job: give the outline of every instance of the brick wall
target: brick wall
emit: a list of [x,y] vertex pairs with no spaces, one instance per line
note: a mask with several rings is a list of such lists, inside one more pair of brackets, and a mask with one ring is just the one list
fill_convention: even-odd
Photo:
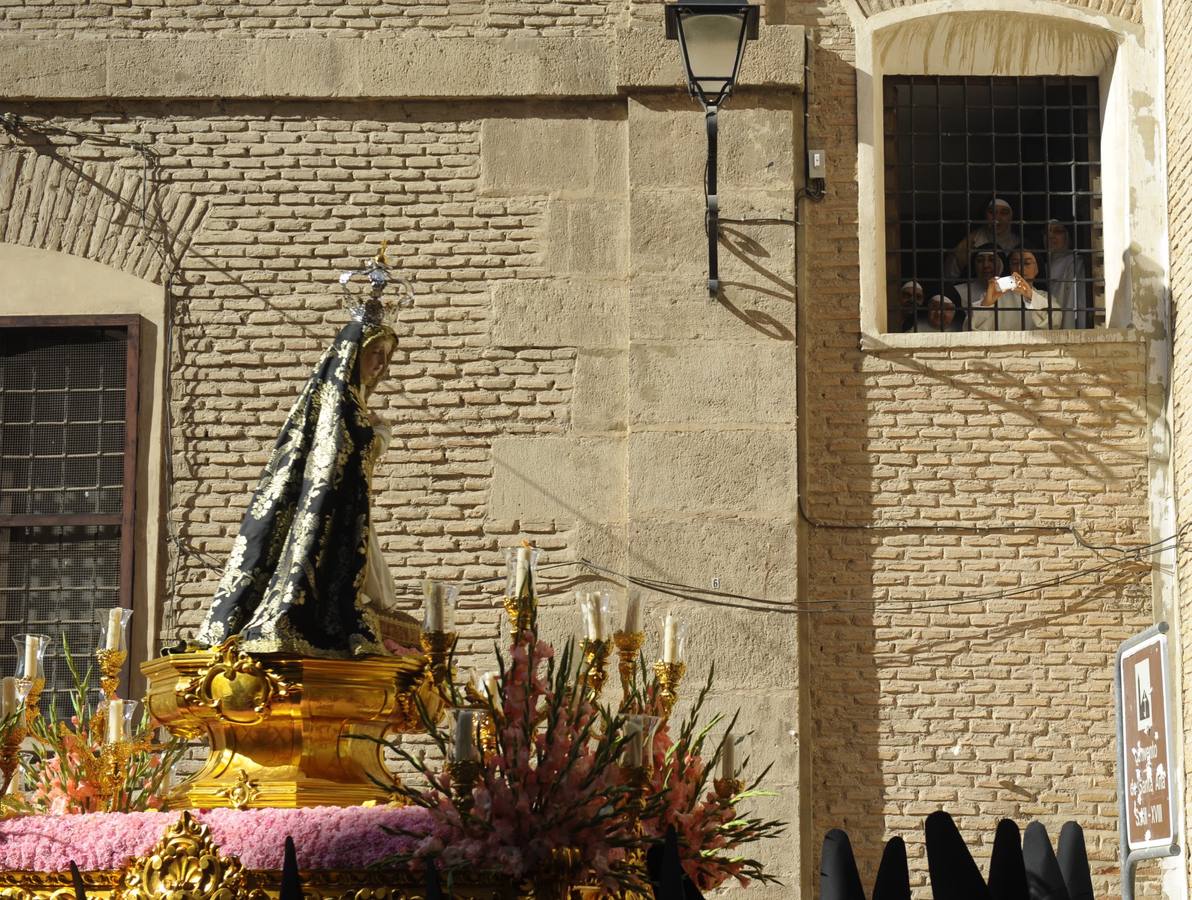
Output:
[[0,5],[0,33],[16,31],[46,37],[160,37],[170,35],[211,35],[279,37],[309,34],[340,37],[426,32],[449,36],[511,33],[526,34],[572,34],[605,31],[614,25],[628,0],[449,0],[428,0],[416,3],[387,0],[359,4],[305,0],[290,2],[247,3],[242,0],[151,0],[137,3],[79,2],[72,0],[8,0]]
[[826,829],[842,826],[850,832],[866,885],[872,884],[883,843],[896,834],[908,840],[913,884],[927,884],[922,819],[939,807],[951,811],[984,870],[998,819],[1041,820],[1055,839],[1064,820],[1077,816],[1085,827],[1099,896],[1116,894],[1117,816],[1114,764],[1112,665],[1117,643],[1150,624],[1147,571],[1119,572],[1113,582],[1087,574],[1065,585],[984,603],[950,607],[947,599],[1001,592],[1103,563],[1061,531],[998,530],[999,525],[1065,524],[1069,516],[1110,543],[1146,543],[1146,356],[1140,343],[864,354],[859,349],[855,97],[851,30],[840,3],[786,3],[786,20],[816,28],[811,84],[810,142],[826,148],[830,169],[825,202],[805,205],[808,292],[801,300],[807,359],[806,506],[827,527],[807,527],[807,600],[837,607],[811,616],[807,630],[811,763],[809,793],[814,855]]
[[[1192,9],[1185,4],[1165,3],[1167,134],[1171,284],[1174,346],[1173,389],[1172,401],[1177,520],[1185,523],[1192,504],[1192,367],[1190,363],[1192,347],[1192,204],[1187,197],[1192,187],[1192,91],[1185,76],[1192,61]],[[1192,593],[1187,589],[1192,575],[1192,557],[1186,549],[1178,556],[1179,614],[1184,625],[1192,619]],[[1192,657],[1184,644],[1182,679],[1185,723],[1192,721]],[[1184,758],[1185,764],[1184,781],[1188,783],[1192,747],[1185,727]]]

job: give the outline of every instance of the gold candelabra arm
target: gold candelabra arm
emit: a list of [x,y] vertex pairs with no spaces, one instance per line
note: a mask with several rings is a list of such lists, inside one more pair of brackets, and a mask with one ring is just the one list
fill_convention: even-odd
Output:
[[644,641],[644,632],[640,631],[629,632],[623,631],[617,631],[613,638],[619,657],[618,669],[622,692],[623,701],[627,701],[630,694],[637,658]]
[[26,726],[31,729],[34,721],[40,715],[39,701],[45,685],[45,678],[39,676],[32,678],[24,678],[18,679],[18,686],[25,695],[25,718]]
[[715,778],[713,781],[713,787],[716,797],[725,802],[729,801],[743,790],[744,786],[743,782],[739,779],[735,778]]
[[100,677],[101,688],[108,700],[115,699],[118,691],[123,668],[127,659],[127,650],[99,648],[96,652]]
[[433,679],[440,689],[449,689],[451,675],[450,668],[450,658],[457,639],[457,633],[448,631],[423,631],[420,637],[421,648],[428,658]]
[[514,636],[518,635],[532,627],[533,621],[533,599],[528,594],[520,598],[508,596],[503,598],[502,603],[509,618]]
[[685,673],[685,664],[681,662],[677,663],[670,663],[659,661],[655,663],[654,669],[659,685],[659,695],[665,714],[669,716],[678,698],[678,687]]
[[0,787],[0,795],[7,793],[13,777],[19,766],[19,753],[21,745],[28,733],[21,723],[24,719],[16,719],[10,727],[6,730],[0,743],[0,772],[3,776],[3,783]]
[[104,798],[106,811],[111,812],[120,811],[121,802],[123,798],[124,786],[130,759],[137,748],[134,741],[121,740],[104,744],[100,751],[100,787]]
[[452,793],[460,810],[469,811],[473,804],[472,792],[480,776],[482,764],[476,760],[455,760],[448,763],[448,767],[452,788]]
[[592,701],[598,701],[600,697],[607,678],[607,664],[611,649],[608,641],[584,639],[581,646],[581,651],[583,655],[584,679]]

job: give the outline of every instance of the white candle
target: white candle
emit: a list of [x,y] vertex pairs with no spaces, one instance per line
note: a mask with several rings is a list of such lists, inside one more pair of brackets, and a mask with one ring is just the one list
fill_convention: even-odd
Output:
[[484,689],[492,703],[496,704],[500,702],[501,695],[500,691],[499,674],[496,670],[484,673],[483,680]]
[[33,679],[39,676],[38,658],[40,647],[40,638],[35,635],[26,635],[24,649],[24,672],[26,678]]
[[17,678],[10,676],[0,680],[0,717],[6,718],[17,713],[19,709],[18,703]]
[[518,548],[516,563],[514,597],[519,597],[525,584],[529,569],[529,549],[523,546]]
[[664,622],[663,653],[663,662],[669,664],[678,663],[678,644],[677,623],[672,613],[667,613]]
[[124,701],[120,699],[112,699],[108,704],[106,728],[106,743],[111,744],[121,741],[124,736]]
[[114,608],[109,611],[107,633],[104,647],[108,650],[118,650],[122,649],[123,639],[123,616],[121,608]]
[[424,632],[444,632],[444,607],[443,586],[431,580],[425,580],[424,587],[425,608],[424,613]]
[[463,761],[472,760],[474,756],[473,712],[469,710],[464,710],[459,712],[457,717],[454,750],[455,761]]
[[628,740],[626,744],[625,757],[627,766],[640,767],[643,763],[644,752],[643,729],[642,725],[636,721],[636,717],[631,717],[627,722],[625,727]]
[[634,591],[628,593],[624,625],[624,631],[627,633],[634,633],[642,631],[641,614],[641,601],[639,593]]
[[733,780],[736,776],[735,747],[735,738],[732,732],[727,732],[723,744],[721,754],[721,778],[728,780]]
[[593,593],[590,598],[591,610],[591,639],[601,641],[606,640],[605,604],[606,596],[600,593]]

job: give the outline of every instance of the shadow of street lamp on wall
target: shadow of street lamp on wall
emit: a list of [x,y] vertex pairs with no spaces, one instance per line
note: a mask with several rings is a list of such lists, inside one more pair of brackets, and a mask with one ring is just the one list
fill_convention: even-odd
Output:
[[728,98],[736,82],[747,41],[758,39],[759,7],[745,2],[715,2],[711,0],[681,0],[664,6],[666,37],[679,43],[690,93],[700,101],[705,111],[708,150],[706,170],[706,228],[708,243],[709,269],[708,288],[710,297],[715,298],[719,295],[718,256],[719,207],[717,191],[717,117],[719,109]]

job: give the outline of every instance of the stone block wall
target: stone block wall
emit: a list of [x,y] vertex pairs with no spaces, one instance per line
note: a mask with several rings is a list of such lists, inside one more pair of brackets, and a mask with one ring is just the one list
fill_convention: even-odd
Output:
[[[747,711],[741,724],[759,729],[754,758],[775,763],[766,814],[795,819],[798,792],[796,627],[790,606],[796,591],[793,305],[796,106],[790,89],[743,92],[724,116],[723,210],[732,231],[721,262],[729,303],[708,301],[702,191],[704,119],[693,102],[672,92],[554,102],[539,100],[398,102],[138,100],[14,104],[31,128],[2,138],[0,195],[10,210],[56,209],[62,170],[85,172],[116,195],[97,194],[123,213],[125,239],[95,251],[97,260],[166,283],[174,314],[170,518],[178,539],[161,593],[160,644],[191,634],[203,616],[243,510],[281,423],[316,359],[347,316],[336,278],[389,236],[389,256],[417,285],[417,305],[399,316],[400,347],[373,405],[393,426],[395,441],[376,471],[375,526],[398,587],[415,610],[424,576],[465,584],[460,617],[462,665],[491,669],[490,649],[502,627],[497,578],[503,570],[503,549],[530,537],[554,565],[587,558],[612,569],[768,599],[747,612],[646,594],[653,653],[663,613],[674,606],[691,625],[689,702],[711,664],[720,666],[709,712]],[[572,590],[596,576],[567,566],[548,571],[542,619],[549,638],[561,639],[576,628]],[[797,827],[762,853],[785,882],[799,879]],[[13,242],[43,244],[62,229],[10,227],[3,233]],[[158,161],[144,211],[140,144],[150,146]],[[148,254],[157,267],[125,262]]]

